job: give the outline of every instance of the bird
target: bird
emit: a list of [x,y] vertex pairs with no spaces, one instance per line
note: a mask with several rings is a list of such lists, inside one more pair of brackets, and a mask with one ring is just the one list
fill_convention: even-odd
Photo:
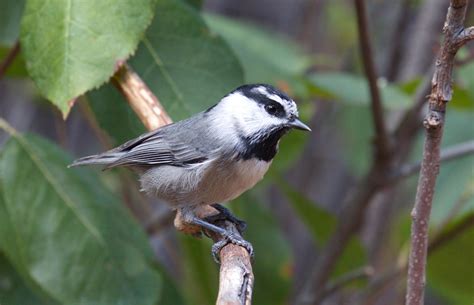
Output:
[[215,224],[216,216],[212,219],[201,219],[196,214],[196,209],[203,205],[213,206],[219,212],[219,216],[235,223],[241,232],[247,225],[220,204],[233,200],[252,187],[263,178],[278,150],[280,139],[292,129],[311,131],[309,127],[300,120],[296,103],[289,96],[272,86],[265,84],[247,84],[236,88],[211,107],[188,118],[162,127],[142,135],[106,152],[77,159],[69,166],[102,165],[107,169],[122,166],[131,168],[139,173],[140,177],[141,190],[169,204],[171,208],[180,213],[184,223],[220,234],[224,238],[212,247],[213,258],[217,259],[220,249],[228,243],[232,243],[243,246],[253,255],[252,245],[240,236]]

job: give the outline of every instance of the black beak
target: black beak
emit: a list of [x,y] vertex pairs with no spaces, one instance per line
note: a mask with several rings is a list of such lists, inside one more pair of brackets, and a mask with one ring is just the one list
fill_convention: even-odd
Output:
[[290,121],[288,125],[289,125],[289,127],[305,131],[311,131],[311,129],[305,124],[297,118],[294,118],[296,119]]

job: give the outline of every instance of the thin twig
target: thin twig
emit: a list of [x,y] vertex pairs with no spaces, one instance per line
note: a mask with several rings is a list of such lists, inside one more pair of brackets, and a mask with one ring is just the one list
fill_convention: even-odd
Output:
[[411,243],[408,267],[407,289],[406,296],[406,305],[423,305],[424,295],[429,221],[436,180],[439,171],[440,161],[440,149],[445,117],[446,103],[451,100],[452,92],[452,72],[455,54],[462,45],[467,42],[466,36],[470,38],[469,33],[464,36],[463,24],[467,6],[467,0],[451,0],[444,28],[445,38],[436,62],[436,66],[432,82],[432,87],[429,99],[429,111],[423,122],[426,132],[423,156],[414,208],[412,209]]
[[[461,157],[469,155],[474,153],[474,140],[472,140],[449,147],[441,151],[440,156],[440,161],[444,162],[460,158]],[[416,173],[418,173],[421,167],[421,162],[418,162],[414,164],[409,164],[402,166],[398,172],[397,172],[393,178],[394,182],[408,177]]]
[[[395,267],[390,269],[382,274],[372,282],[366,290],[358,299],[354,304],[371,304],[374,302],[366,301],[375,299],[379,295],[383,294],[388,288],[392,287],[394,282],[399,280],[406,272],[408,268],[408,262],[403,262]],[[471,213],[460,221],[454,224],[451,228],[444,230],[446,226],[445,224],[439,229],[441,233],[437,234],[429,243],[428,248],[428,257],[432,255],[441,249],[447,244],[452,241],[472,227],[474,226],[474,214]],[[362,300],[365,300],[363,303]]]
[[345,220],[338,223],[335,231],[329,239],[325,247],[321,252],[311,271],[308,279],[303,286],[302,292],[298,294],[296,304],[300,305],[313,304],[319,304],[324,297],[324,290],[325,284],[328,280],[337,262],[351,238],[356,233],[362,222],[364,217],[366,208],[379,189],[383,187],[383,181],[385,180],[384,173],[387,172],[384,166],[374,163],[370,171],[355,188],[354,193],[350,193],[343,205],[344,208],[338,218]]
[[331,283],[327,285],[324,293],[325,297],[326,297],[334,293],[343,287],[357,280],[361,279],[365,279],[373,276],[374,272],[374,268],[370,266],[366,266],[347,273],[338,278]]
[[[245,248],[232,244],[227,244],[220,252],[220,277],[218,298],[216,304],[219,305],[251,305],[254,277],[251,264],[251,257]],[[139,76],[127,64],[122,64],[114,76],[113,79],[115,85],[123,94],[134,111],[148,130],[152,130],[173,122],[157,98]],[[197,216],[202,218],[216,213],[215,209],[209,206],[203,206],[198,212]],[[222,224],[226,230],[231,230],[235,234],[239,234],[235,224],[226,221]],[[210,232],[206,232],[215,241],[221,240],[222,236]],[[175,219],[175,225],[179,223],[181,226],[185,226],[178,212]]]
[[319,304],[324,297],[324,287],[339,258],[352,237],[357,231],[363,221],[366,208],[374,197],[386,184],[392,161],[389,140],[385,126],[381,99],[378,87],[369,36],[365,4],[363,0],[355,0],[358,18],[358,23],[362,55],[371,94],[372,115],[376,133],[376,146],[377,152],[367,175],[359,182],[354,191],[350,193],[343,204],[344,209],[338,219],[345,219],[337,227],[319,256],[311,271],[308,279],[297,297],[296,304],[300,305],[313,304]]
[[0,79],[3,77],[7,70],[11,65],[15,59],[18,54],[20,50],[20,45],[18,41],[17,41],[10,50],[6,57],[5,58],[0,64]]
[[385,125],[382,101],[380,91],[377,82],[377,75],[374,62],[374,56],[371,44],[365,0],[355,0],[355,4],[357,15],[357,21],[360,44],[361,56],[362,56],[365,73],[368,81],[371,99],[372,118],[376,135],[375,139],[377,151],[377,157],[383,160],[387,160],[390,152],[390,148],[389,139]]
[[431,254],[441,247],[445,244],[455,239],[459,235],[464,232],[470,227],[474,226],[474,213],[471,213],[460,221],[454,226],[443,232],[439,234],[429,243],[428,250],[428,254]]

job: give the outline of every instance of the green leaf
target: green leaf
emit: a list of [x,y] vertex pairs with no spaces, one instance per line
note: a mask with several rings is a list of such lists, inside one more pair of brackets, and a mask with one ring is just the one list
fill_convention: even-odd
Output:
[[256,26],[226,18],[213,15],[206,15],[206,20],[212,29],[222,35],[230,44],[242,63],[245,71],[245,79],[247,83],[268,83],[285,87],[291,93],[299,89],[294,87],[296,81],[296,77],[302,75],[311,63],[310,59],[301,51],[295,43],[271,33],[263,30]]
[[53,144],[33,135],[21,136],[10,130],[12,137],[5,146],[0,159],[0,189],[3,200],[0,206],[0,244],[4,252],[23,278],[37,287],[40,292],[62,304],[74,305],[109,304],[154,304],[158,300],[160,285],[160,277],[151,267],[149,263],[153,257],[145,235],[120,203],[91,172],[81,169],[66,169],[72,159]]
[[[223,39],[210,31],[198,13],[193,8],[178,0],[157,0],[156,15],[135,56],[129,62],[157,96],[167,111],[174,120],[179,120],[206,109],[217,102],[226,94],[243,83],[243,72],[238,60]],[[101,127],[108,131],[117,142],[137,136],[140,124],[124,101],[111,86],[107,86],[90,94],[91,104]],[[117,131],[113,125],[118,123],[122,126]],[[110,115],[111,110],[115,116]]]
[[[279,186],[287,196],[296,212],[312,234],[317,245],[321,247],[325,245],[329,238],[336,228],[337,220],[332,214],[322,209],[306,198],[303,195],[292,189],[290,185],[282,181],[279,181]],[[367,260],[367,254],[361,242],[356,238],[351,238],[342,255],[338,260],[337,264],[333,273],[333,276],[337,276],[345,273],[363,265]]]
[[23,51],[27,65],[28,71],[42,94],[56,105],[62,111],[64,118],[68,114],[72,105],[70,101],[89,90],[98,87],[108,80],[115,70],[118,61],[126,59],[135,49],[146,28],[150,23],[152,18],[154,0],[104,0],[100,1],[90,0],[73,1],[69,0],[56,0],[52,1],[34,0],[28,0],[22,21],[20,37]]
[[[313,93],[324,98],[331,98],[339,100],[346,103],[365,106],[370,104],[370,98],[367,80],[363,77],[347,73],[337,72],[320,72],[309,77],[313,87]],[[412,98],[395,86],[388,84],[379,84],[379,88],[381,92],[383,102],[385,107],[392,109],[403,109],[412,104]]]
[[[1,252],[0,254],[0,304],[5,305],[23,305],[27,304],[42,305],[52,305],[56,303],[42,299],[32,292],[31,290],[24,282],[13,267],[7,260]],[[0,197],[0,203],[2,200],[1,195]]]
[[0,46],[12,47],[15,42],[18,38],[20,25],[21,16],[25,5],[25,0],[2,0],[0,3]]
[[[427,271],[428,285],[436,289],[437,292],[451,301],[450,304],[456,305],[471,304],[474,299],[474,279],[471,272],[474,268],[474,263],[473,259],[474,255],[474,227],[472,226],[460,235],[453,239],[451,239],[444,245],[430,255],[428,259]],[[447,230],[463,219],[459,219],[447,226]]]

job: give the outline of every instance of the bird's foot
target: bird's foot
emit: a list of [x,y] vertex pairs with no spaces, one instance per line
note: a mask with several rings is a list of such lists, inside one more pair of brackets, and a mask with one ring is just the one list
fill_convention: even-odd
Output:
[[230,243],[243,247],[247,250],[251,257],[253,257],[254,253],[252,245],[247,241],[242,238],[239,233],[235,232],[236,231],[227,230],[217,225],[207,221],[207,220],[196,217],[192,209],[182,208],[177,212],[179,212],[183,222],[192,225],[201,227],[203,233],[210,237],[209,232],[213,232],[219,234],[222,238],[212,246],[212,252],[214,259],[217,263],[220,263],[219,255],[222,248]]
[[235,215],[234,216],[230,210],[220,204],[212,204],[211,206],[216,209],[219,213],[205,218],[205,221],[212,223],[216,223],[218,221],[224,221],[226,220],[231,222],[236,225],[236,227],[240,234],[241,234],[246,230],[247,224],[246,222],[238,218]]
[[243,247],[247,250],[251,258],[255,257],[254,256],[254,252],[252,244],[236,234],[228,231],[226,231],[226,234],[222,234],[224,238],[213,244],[212,249],[212,254],[215,262],[219,264],[220,264],[220,251],[221,251],[223,247],[230,243]]

